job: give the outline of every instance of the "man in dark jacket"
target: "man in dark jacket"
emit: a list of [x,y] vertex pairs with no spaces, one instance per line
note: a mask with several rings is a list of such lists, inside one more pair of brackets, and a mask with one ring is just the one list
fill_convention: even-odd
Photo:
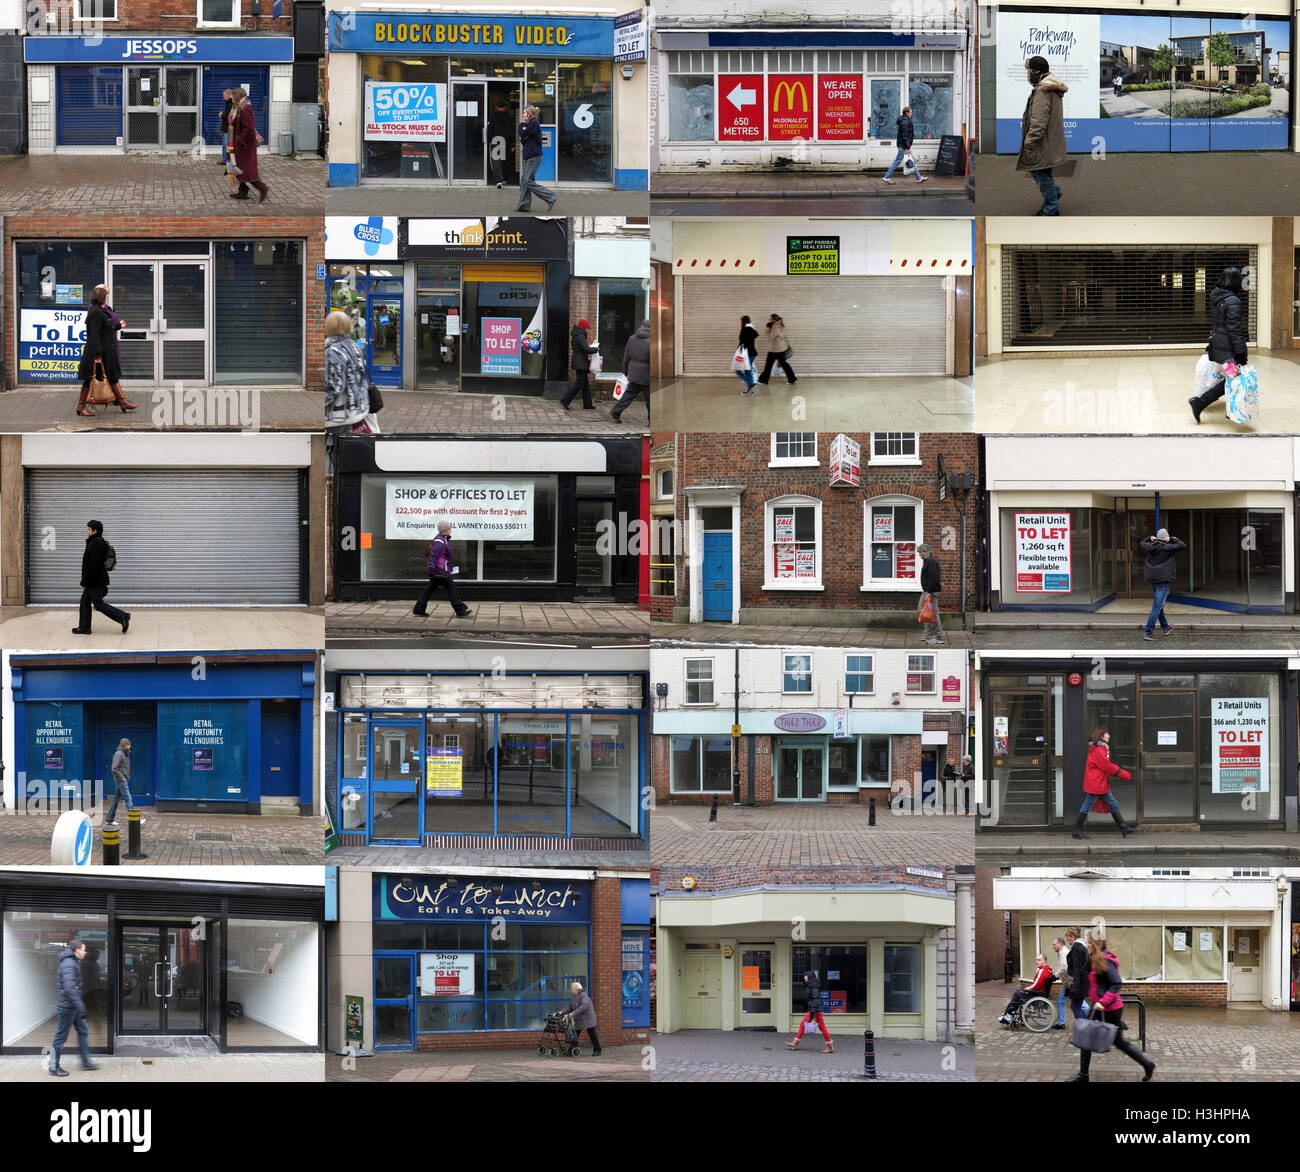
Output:
[[1243,280],[1241,271],[1233,266],[1223,269],[1219,282],[1209,295],[1212,319],[1212,331],[1206,352],[1212,363],[1216,364],[1220,377],[1202,394],[1188,399],[1195,419],[1199,423],[1201,412],[1212,403],[1223,397],[1225,390],[1225,380],[1222,375],[1223,364],[1234,361],[1239,367],[1245,365],[1248,359],[1245,320],[1241,293]]
[[627,377],[627,390],[624,396],[611,410],[611,417],[616,422],[639,393],[644,392],[647,412],[647,423],[649,419],[650,375],[650,324],[646,318],[626,345],[624,368],[623,372]]
[[1172,633],[1163,609],[1176,575],[1176,565],[1175,556],[1178,551],[1186,548],[1185,543],[1171,536],[1166,528],[1160,528],[1155,536],[1142,541],[1139,546],[1146,554],[1143,576],[1153,591],[1153,605],[1146,623],[1144,639],[1151,641],[1154,637],[1154,627],[1158,618],[1163,636]]
[[938,596],[942,589],[940,564],[933,554],[931,547],[925,543],[917,546],[916,553],[923,559],[920,570],[920,579],[921,593],[917,609],[918,616],[928,601],[933,604],[934,622],[924,624],[926,645],[945,646],[939,607]]
[[[892,184],[894,171],[909,153],[914,140],[914,127],[911,115],[911,107],[905,107],[901,115],[896,121],[896,155],[883,178],[883,182]],[[917,184],[927,181],[913,160]]]
[[589,323],[584,319],[580,319],[571,331],[571,367],[575,373],[575,382],[560,399],[561,406],[567,411],[572,401],[580,391],[583,397],[583,408],[589,410],[594,409],[589,381],[590,358],[600,350],[598,344],[594,345],[589,342]]
[[428,583],[414,605],[411,613],[420,617],[427,617],[427,603],[439,586],[445,587],[456,617],[463,618],[471,615],[472,611],[459,596],[454,577],[457,570],[456,559],[450,536],[451,521],[443,520],[438,523],[438,533],[430,545],[427,558]]
[[122,738],[113,756],[110,768],[110,772],[115,784],[115,793],[106,816],[106,826],[116,826],[116,813],[120,801],[125,801],[128,815],[134,807],[130,790],[130,784],[132,775],[131,744],[129,738]]
[[1071,927],[1066,930],[1065,939],[1068,949],[1066,957],[1066,977],[1072,1015],[1076,1018],[1086,1016],[1088,1011],[1086,1001],[1087,989],[1087,973],[1089,966],[1089,956],[1087,947],[1081,938],[1078,928]]
[[1060,212],[1060,190],[1054,179],[1053,169],[1066,163],[1068,155],[1063,116],[1063,98],[1068,88],[1062,80],[1051,73],[1049,61],[1041,56],[1032,56],[1025,63],[1027,79],[1032,88],[1022,117],[1021,146],[1017,162],[1017,171],[1028,171],[1039,187],[1042,201],[1038,216],[1057,216]]
[[99,520],[87,521],[87,535],[82,559],[81,582],[82,591],[78,626],[72,629],[73,634],[91,634],[91,607],[120,624],[123,635],[127,633],[131,615],[107,603],[105,599],[110,580],[105,565],[109,547],[103,536],[103,525]]
[[61,1057],[70,1029],[76,1028],[83,1069],[94,1071],[99,1067],[91,1061],[82,981],[81,962],[86,956],[86,945],[79,939],[74,938],[70,946],[60,952],[56,976],[56,1010],[58,1014],[58,1025],[52,1045],[50,1072],[53,1076],[66,1077],[70,1073],[61,1067]]
[[536,193],[547,205],[547,213],[551,211],[558,197],[556,193],[535,182],[535,176],[542,160],[543,151],[541,131],[537,107],[528,106],[524,108],[519,134],[521,145],[521,167],[519,197],[516,210],[520,212],[531,212],[532,195]]

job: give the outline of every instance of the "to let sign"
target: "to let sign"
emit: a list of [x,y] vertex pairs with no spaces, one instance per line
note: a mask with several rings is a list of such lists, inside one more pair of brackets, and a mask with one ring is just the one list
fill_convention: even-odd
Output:
[[1071,588],[1070,516],[1069,512],[1016,512],[1015,517],[1015,590],[1022,593],[1050,592],[1069,593]]
[[512,318],[483,318],[482,323],[481,352],[481,370],[483,374],[498,374],[517,375],[521,373],[520,320]]
[[762,74],[719,75],[717,92],[718,98],[717,132],[720,141],[760,141],[763,137],[763,122],[764,78]]

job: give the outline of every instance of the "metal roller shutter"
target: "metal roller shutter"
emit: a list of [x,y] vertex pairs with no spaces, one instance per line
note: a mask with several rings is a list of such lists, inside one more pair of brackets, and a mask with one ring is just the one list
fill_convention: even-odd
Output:
[[749,314],[760,335],[757,343],[760,364],[764,359],[764,323],[771,312],[782,315],[793,354],[791,363],[797,375],[947,374],[947,301],[943,277],[901,276],[843,277],[727,277],[689,276],[682,280],[683,374],[727,376],[737,342],[740,315]]
[[61,66],[56,69],[57,87],[57,144],[61,146],[114,146],[122,132],[122,70],[120,66]]
[[225,105],[222,93],[227,88],[243,88],[249,91],[249,98],[254,114],[256,128],[274,152],[279,144],[269,144],[268,119],[269,97],[268,68],[264,66],[243,66],[222,64],[202,66],[201,133],[206,143],[215,144],[220,142],[220,127]]
[[[1258,247],[1251,245],[1187,245],[1171,246],[1041,246],[1005,245],[1002,249],[1002,332],[1004,349],[1045,349],[1204,346],[1212,328],[1208,296],[1225,267],[1258,268]],[[1256,298],[1244,293],[1249,344],[1257,345]]]
[[[93,517],[103,522],[106,537],[118,553],[118,568],[111,573],[110,600],[118,605],[171,604],[206,606],[221,604],[295,604],[301,602],[299,473],[292,469],[136,469],[124,470],[32,469],[27,479],[28,599],[30,604],[76,603],[86,519]],[[43,533],[57,535],[57,549],[44,549]]]

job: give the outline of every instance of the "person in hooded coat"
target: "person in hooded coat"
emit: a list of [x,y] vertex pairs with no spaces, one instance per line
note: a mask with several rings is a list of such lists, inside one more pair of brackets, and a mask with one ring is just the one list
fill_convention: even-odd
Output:
[[1241,294],[1243,282],[1242,272],[1236,267],[1224,268],[1218,283],[1209,296],[1212,324],[1212,329],[1206,352],[1218,378],[1205,392],[1188,400],[1197,424],[1204,409],[1224,396],[1226,388],[1223,365],[1232,361],[1239,367],[1245,365],[1248,360],[1245,315]]
[[70,946],[60,951],[56,973],[56,1008],[58,1024],[51,1048],[50,1074],[64,1078],[70,1073],[61,1066],[61,1056],[70,1030],[75,1027],[83,1070],[92,1071],[100,1068],[91,1061],[81,965],[86,955],[86,945],[79,939],[74,938]]
[[1144,640],[1154,640],[1154,627],[1158,619],[1163,636],[1172,633],[1164,613],[1164,606],[1176,577],[1175,553],[1187,547],[1184,542],[1171,536],[1166,528],[1161,527],[1154,537],[1142,540],[1140,547],[1146,555],[1144,578],[1153,590],[1153,604],[1145,626]]
[[1060,191],[1053,176],[1053,168],[1062,165],[1068,158],[1063,118],[1063,97],[1069,87],[1051,72],[1049,62],[1040,55],[1028,59],[1025,64],[1028,80],[1032,87],[1022,119],[1021,146],[1017,163],[1017,171],[1028,171],[1039,187],[1043,203],[1038,216],[1059,216]]
[[650,323],[646,318],[626,345],[623,373],[627,376],[627,390],[624,396],[611,410],[611,417],[616,423],[638,394],[644,393],[648,420],[650,405]]
[[589,380],[590,362],[591,356],[599,351],[599,345],[590,343],[589,336],[590,324],[584,319],[580,319],[571,331],[571,367],[575,373],[575,382],[560,399],[561,406],[567,411],[572,400],[581,392],[583,399],[583,407],[587,410],[594,410]]

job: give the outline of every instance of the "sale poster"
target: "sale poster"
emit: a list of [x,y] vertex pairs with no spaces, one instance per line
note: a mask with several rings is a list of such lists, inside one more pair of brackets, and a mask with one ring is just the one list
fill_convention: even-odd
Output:
[[895,576],[900,579],[917,578],[916,558],[916,546],[914,542],[900,542],[895,545],[896,561]]
[[787,543],[794,541],[794,518],[792,514],[777,514],[774,519],[776,541],[780,543]]
[[892,510],[873,513],[873,527],[872,540],[878,542],[888,542],[893,540],[894,520]]
[[824,141],[861,141],[863,137],[863,78],[857,74],[821,74],[818,78],[817,103],[817,139]]
[[364,138],[368,141],[446,142],[446,87],[444,83],[392,83],[367,80],[365,84],[365,125]]
[[801,549],[796,552],[795,561],[795,578],[815,578],[815,550],[809,549]]
[[774,578],[779,579],[791,578],[795,575],[796,555],[796,547],[792,545],[775,545],[774,550]]
[[1212,793],[1238,793],[1251,790],[1257,793],[1267,793],[1269,789],[1268,741],[1269,702],[1267,698],[1213,698],[1211,713]]
[[1066,512],[1017,512],[1014,516],[1015,590],[1020,593],[1070,593],[1071,587],[1070,513]]

